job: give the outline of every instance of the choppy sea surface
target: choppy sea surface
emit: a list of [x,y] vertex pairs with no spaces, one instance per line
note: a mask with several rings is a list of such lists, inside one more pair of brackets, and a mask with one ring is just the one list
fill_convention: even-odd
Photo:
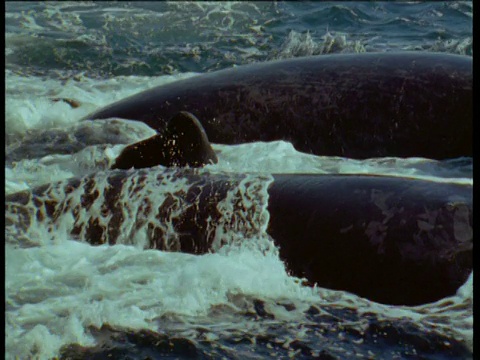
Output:
[[[272,358],[369,359],[467,359],[473,357],[473,273],[455,295],[430,304],[415,307],[382,305],[346,292],[307,286],[288,274],[276,250],[254,245],[225,246],[215,253],[198,255],[142,249],[140,238],[131,238],[131,245],[94,246],[76,241],[60,225],[52,233],[40,228],[32,229],[26,242],[6,232],[5,320],[6,359],[32,359],[73,358],[78,359],[215,358],[248,359]],[[150,87],[231,66],[299,56],[398,50],[447,52],[472,56],[472,2],[164,2],[7,2],[5,16],[6,101],[5,124],[5,190],[7,194],[105,170],[125,146],[150,136],[155,132],[142,123],[116,119],[100,122],[78,121],[96,109]],[[298,152],[286,141],[229,146],[213,144],[219,158],[218,164],[207,166],[205,172],[264,173],[360,173],[415,177],[437,181],[473,184],[471,158],[440,161],[418,158],[391,158],[359,160],[309,155]],[[57,99],[74,99],[75,106]],[[238,233],[223,235],[236,239]]]

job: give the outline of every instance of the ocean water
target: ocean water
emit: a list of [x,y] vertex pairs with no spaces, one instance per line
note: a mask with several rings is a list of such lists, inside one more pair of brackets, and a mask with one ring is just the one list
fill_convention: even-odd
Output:
[[[289,275],[264,230],[269,216],[264,202],[271,173],[353,173],[416,177],[437,182],[473,183],[471,158],[441,161],[419,158],[390,158],[359,160],[302,154],[286,141],[229,146],[214,144],[220,162],[201,171],[247,177],[237,185],[244,190],[241,200],[258,199],[249,205],[252,221],[248,232],[238,219],[227,217],[237,197],[225,202],[220,210],[231,225],[216,235],[223,245],[216,252],[200,255],[144,249],[145,233],[122,227],[123,244],[93,246],[75,240],[69,231],[73,220],[67,216],[51,227],[31,216],[29,231],[13,226],[6,226],[5,338],[7,359],[95,359],[198,358],[258,359],[262,358],[381,359],[464,359],[473,358],[473,272],[457,294],[434,303],[411,307],[379,304],[346,292],[306,286],[302,280]],[[170,2],[6,2],[6,34],[5,193],[9,194],[59,182],[52,189],[60,189],[68,179],[94,176],[99,185],[108,167],[126,145],[151,136],[155,132],[144,124],[118,118],[100,122],[80,122],[81,118],[96,109],[150,87],[231,66],[299,56],[397,50],[446,52],[472,56],[472,2]],[[152,186],[144,186],[142,194],[150,198],[161,197]],[[181,191],[185,183],[172,181],[170,191]],[[74,99],[74,107],[58,98]],[[136,199],[124,198],[134,209]]]

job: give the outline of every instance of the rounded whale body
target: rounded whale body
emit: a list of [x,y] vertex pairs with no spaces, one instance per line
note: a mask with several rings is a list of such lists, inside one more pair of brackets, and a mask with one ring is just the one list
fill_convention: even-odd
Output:
[[467,186],[385,176],[349,175],[345,176],[277,175],[269,191],[268,209],[271,215],[268,230],[280,250],[280,255],[292,273],[307,278],[311,284],[316,283],[323,287],[349,291],[382,303],[405,305],[415,305],[434,301],[452,294],[465,282],[472,268],[473,223],[472,214],[472,188]]
[[288,271],[293,275],[307,279],[309,283],[328,288],[348,291],[378,302],[390,304],[416,305],[435,301],[454,294],[472,272],[472,186],[442,183],[433,184],[429,181],[394,177],[355,175],[280,174],[276,175],[213,173],[196,169],[167,169],[156,167],[147,169],[107,171],[6,196],[6,237],[12,241],[28,237],[29,232],[42,224],[49,232],[58,227],[68,230],[70,237],[93,244],[132,244],[132,239],[139,238],[144,248],[200,254],[215,251],[234,240],[226,235],[231,231],[243,233],[242,241],[256,241],[263,236],[273,240]]
[[234,144],[257,141],[285,140],[291,142],[297,150],[318,155],[347,157],[359,159],[390,156],[441,159],[472,156],[473,119],[472,112],[472,57],[458,55],[418,52],[321,55],[245,65],[204,74],[153,88],[127,98],[88,115],[87,119],[101,119],[115,117],[142,121],[161,133],[169,119],[180,111],[188,111],[199,118],[211,143]]

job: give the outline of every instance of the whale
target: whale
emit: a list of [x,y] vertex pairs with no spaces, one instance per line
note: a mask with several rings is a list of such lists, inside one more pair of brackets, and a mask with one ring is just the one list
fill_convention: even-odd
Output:
[[338,156],[359,159],[379,157],[421,157],[439,160],[472,156],[473,131],[472,90],[472,57],[452,54],[410,51],[398,52],[321,55],[249,64],[198,75],[149,89],[93,112],[83,119],[120,118],[144,122],[160,134],[165,131],[168,120],[181,111],[188,111],[199,119],[210,141],[219,144],[237,144],[258,141],[282,140],[291,142],[298,151],[325,156]]
[[187,166],[192,167],[201,167],[207,164],[216,164],[218,159],[199,120],[193,114],[183,111],[172,117],[167,124],[166,131],[161,134],[155,135],[149,138],[127,146],[115,160],[114,164],[110,167],[114,169],[145,168],[160,165],[168,167],[176,166],[183,167]]
[[121,244],[137,246],[141,248],[201,255],[234,246],[258,247],[259,251],[277,251],[289,274],[305,280],[305,285],[315,285],[330,289],[347,291],[379,303],[401,305],[418,305],[436,301],[455,294],[472,272],[473,224],[472,186],[459,184],[389,176],[363,175],[279,174],[211,172],[205,168],[192,168],[155,166],[150,168],[105,170],[88,175],[43,185],[33,189],[5,195],[5,233],[7,243],[23,247],[38,246],[37,239],[53,238],[58,228],[65,232],[68,238],[94,245]]

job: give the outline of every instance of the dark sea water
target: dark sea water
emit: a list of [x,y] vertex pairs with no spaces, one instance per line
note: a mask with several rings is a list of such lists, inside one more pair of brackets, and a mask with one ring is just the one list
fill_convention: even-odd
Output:
[[[473,359],[473,273],[456,295],[431,304],[413,307],[382,305],[346,292],[305,286],[287,273],[277,251],[253,246],[222,248],[219,252],[200,256],[142,249],[142,236],[132,236],[130,245],[94,246],[73,240],[68,232],[69,218],[50,231],[37,222],[25,234],[6,228],[6,359],[155,359],[159,358],[296,359]],[[90,124],[78,121],[92,111],[144,89],[198,74],[243,64],[310,55],[406,50],[451,53],[472,56],[472,2],[457,1],[445,2],[193,2],[171,1],[163,2],[7,2],[5,15],[6,143],[6,194],[104,170],[126,145],[152,135],[154,130],[132,121],[114,121]],[[309,155],[298,152],[286,141],[229,146],[215,144],[220,163],[208,166],[206,171],[245,173],[360,173],[415,177],[437,181],[473,184],[471,158],[442,162],[417,158],[399,158],[356,160]],[[226,233],[226,239],[236,239],[243,234]],[[75,108],[57,98],[75,100]],[[262,237],[253,242],[267,246]],[[260,190],[269,181],[259,182]]]

